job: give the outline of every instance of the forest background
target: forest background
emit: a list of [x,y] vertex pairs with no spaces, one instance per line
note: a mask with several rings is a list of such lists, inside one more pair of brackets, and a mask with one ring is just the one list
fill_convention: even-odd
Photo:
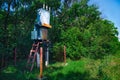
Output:
[[[13,52],[16,47],[17,51],[17,57],[18,61],[23,59],[27,59],[28,54],[32,44],[32,41],[30,37],[34,26],[37,14],[36,15],[37,9],[41,8],[44,3],[50,7],[51,7],[51,23],[52,27],[49,31],[49,40],[51,41],[50,48],[50,61],[52,62],[56,61],[60,61],[64,60],[59,56],[63,56],[63,49],[62,51],[64,44],[66,47],[67,59],[74,61],[78,60],[82,60],[83,58],[90,59],[89,62],[92,58],[93,62],[96,60],[101,60],[101,61],[109,57],[110,57],[110,65],[115,63],[114,67],[109,68],[111,69],[115,69],[115,71],[116,71],[120,70],[120,62],[117,63],[116,61],[120,61],[120,43],[117,37],[118,33],[117,29],[112,22],[103,18],[101,18],[101,13],[96,5],[90,5],[88,4],[89,0],[63,0],[65,1],[57,0],[7,0],[1,0],[0,3],[0,56],[1,69],[4,66],[8,66],[13,59]],[[111,78],[112,79],[118,79],[118,78],[117,74],[116,77]],[[111,80],[110,79],[110,75],[106,77],[109,79],[107,80]],[[105,79],[106,76],[101,77]],[[111,63],[111,60],[113,60],[113,63]],[[104,68],[102,71],[104,72]],[[96,79],[99,77],[95,77]],[[113,76],[114,74],[111,73]],[[73,79],[76,80],[78,79]]]

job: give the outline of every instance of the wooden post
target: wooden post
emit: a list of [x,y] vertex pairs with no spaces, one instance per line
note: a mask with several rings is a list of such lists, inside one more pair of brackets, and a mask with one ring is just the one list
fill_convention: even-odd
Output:
[[40,78],[42,78],[43,74],[42,76],[43,70],[43,49],[44,48],[40,47]]
[[64,46],[64,64],[66,64],[66,46]]
[[5,64],[4,59],[4,54],[2,54],[2,62],[1,67],[4,67],[4,62]]
[[14,65],[16,65],[16,47],[14,50]]

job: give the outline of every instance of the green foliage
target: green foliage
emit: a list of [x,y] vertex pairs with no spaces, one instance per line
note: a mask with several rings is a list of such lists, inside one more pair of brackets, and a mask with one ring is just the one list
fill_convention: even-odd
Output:
[[1,74],[0,77],[1,80],[36,80],[39,74],[39,70],[35,69],[33,70],[35,71],[30,72],[25,68],[26,62],[26,60],[21,60],[21,62],[20,60],[18,64],[17,62],[17,66],[13,66],[10,62],[10,65],[1,70],[0,73]]
[[[36,17],[36,10],[41,7],[44,3],[51,7],[51,21],[52,29],[49,30],[49,38],[51,42],[52,52],[51,54],[54,59],[55,60],[59,61],[63,61],[63,47],[65,44],[66,48],[67,58],[69,58],[73,60],[75,60],[82,59],[78,61],[71,61],[69,60],[67,65],[66,66],[60,63],[58,63],[51,65],[47,68],[44,68],[44,75],[48,77],[49,80],[80,80],[78,79],[85,80],[119,80],[120,64],[120,53],[119,49],[120,47],[120,43],[117,38],[118,32],[113,23],[100,17],[101,13],[98,11],[98,7],[94,5],[90,5],[90,6],[87,4],[89,0],[76,0],[64,0],[65,2],[61,4],[60,0],[16,0],[19,2],[14,2],[14,0],[8,0],[10,1],[4,0],[6,1],[2,0],[0,3],[0,56],[0,63],[2,63],[1,59],[6,59],[7,62],[8,60],[10,65],[4,68],[0,71],[0,79],[3,80],[34,80],[38,77],[39,73],[39,69],[34,69],[33,72],[28,72],[25,68],[26,60],[22,59],[29,55],[29,51],[31,47],[32,42],[30,39],[30,33],[33,28]],[[17,57],[19,60],[16,67],[11,65],[13,63],[11,59],[13,56],[13,49],[17,47]],[[4,2],[8,3],[9,7],[5,7],[8,9],[2,9],[2,5]],[[15,11],[11,12],[10,10],[10,6],[14,6],[13,7]],[[23,5],[27,5],[27,7],[23,7]],[[115,53],[115,56],[110,55]],[[88,58],[83,58],[83,57],[87,57]],[[93,58],[95,59],[90,59]]]
[[63,31],[61,35],[62,35],[61,40],[62,42],[63,40],[62,44],[65,44],[67,48],[67,53],[68,57],[72,58],[73,59],[80,59],[81,56],[85,54],[84,53],[85,49],[84,49],[80,40],[81,36],[81,33],[79,29],[80,28],[74,27],[67,30],[68,31]]
[[98,80],[119,80],[120,79],[119,76],[120,76],[119,73],[119,67],[120,69],[119,64],[120,66],[119,62],[119,58],[117,56],[119,55],[113,56],[114,55],[111,55],[104,57],[104,59],[100,60],[95,60],[97,61],[89,59],[87,65],[86,66],[86,70],[90,73],[92,78],[94,78]]
[[[71,58],[72,59],[79,59],[84,56],[84,57],[88,57],[96,59],[101,58],[102,58],[106,55],[112,54],[117,52],[116,51],[119,49],[119,42],[117,37],[118,33],[117,29],[115,28],[113,23],[107,20],[100,18],[100,14],[101,14],[98,10],[98,8],[94,5],[89,6],[88,3],[87,5],[88,0],[81,0],[81,2],[79,3],[74,3],[71,7],[65,8],[62,9],[62,10],[55,19],[56,21],[54,22],[58,24],[53,26],[55,26],[56,27],[50,30],[57,31],[57,34],[56,31],[54,35],[53,33],[50,38],[51,38],[52,42],[54,42],[54,46],[57,46],[59,49],[59,45],[58,47],[57,44],[64,45],[68,46],[67,47],[67,57]],[[54,36],[54,40],[53,38]],[[57,53],[56,51],[55,53]],[[59,54],[59,51],[58,52]]]
[[[46,77],[47,79],[48,80],[67,80],[65,79],[74,80],[118,80],[120,79],[119,75],[120,77],[119,71],[120,73],[120,53],[115,55],[110,55],[103,58],[105,59],[98,59],[96,60],[88,58],[81,58],[81,60],[75,61],[67,60],[67,62],[66,64],[62,63],[58,63],[58,62],[54,64],[50,64],[49,67],[45,68],[44,67],[43,73],[43,77]],[[26,60],[22,60],[17,63],[17,66],[9,65],[9,66],[5,68],[0,71],[1,75],[0,74],[0,79],[5,80],[36,80],[38,78],[39,74],[39,68],[34,67],[33,71],[31,72],[30,72],[25,68],[26,62]]]
[[[67,65],[66,66],[59,63],[58,65],[58,63],[51,66],[50,69],[47,69],[47,72],[45,70],[45,75],[49,77],[47,78],[50,80],[62,80],[60,79],[65,80],[67,79],[72,80],[76,80],[83,79],[81,80],[87,79],[86,75],[88,74],[85,72],[84,66],[85,64],[83,60],[80,61],[75,61],[77,62],[73,61],[68,61]],[[46,73],[48,72],[51,71],[54,73],[48,74]]]
[[93,56],[95,54],[94,58],[95,57],[98,58],[111,53],[111,52],[114,53],[116,53],[114,52],[118,49],[118,45],[116,44],[119,44],[118,39],[116,36],[116,30],[113,25],[113,24],[106,20],[102,20],[101,22],[100,19],[98,23],[98,20],[96,23],[92,24],[91,24],[87,27],[90,27],[88,29],[91,33],[92,36],[91,37],[89,40],[90,42],[90,46],[91,48],[90,53],[92,50]]
[[[58,56],[63,56],[63,45],[67,46],[66,52],[67,50],[67,57],[72,59],[77,60],[83,57],[88,57],[96,59],[101,58],[102,58],[106,55],[113,54],[120,48],[120,43],[117,38],[118,32],[113,23],[100,17],[101,13],[98,11],[98,7],[94,5],[88,5],[88,0],[79,0],[81,1],[75,0],[66,0],[61,5],[61,1],[59,0],[19,0],[17,3],[12,0],[8,1],[4,1],[0,2],[0,6],[4,6],[2,4],[5,2],[9,4],[9,5],[6,10],[1,7],[0,8],[0,54],[7,56],[8,58],[12,56],[13,50],[15,48],[17,48],[17,52],[20,59],[21,58],[26,57],[29,53],[29,52],[32,42],[30,39],[30,34],[35,22],[36,16],[36,10],[41,7],[42,7],[43,3],[51,7],[51,21],[52,29],[49,30],[49,38],[51,42],[52,49],[50,50],[53,50],[51,54],[53,55],[54,59],[59,59],[61,57]],[[14,10],[16,10],[12,12],[10,9],[10,6],[13,6]],[[24,6],[27,5],[27,7]]]

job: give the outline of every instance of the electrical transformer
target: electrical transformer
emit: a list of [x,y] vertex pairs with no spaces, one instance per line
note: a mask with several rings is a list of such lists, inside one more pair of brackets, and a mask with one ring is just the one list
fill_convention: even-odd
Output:
[[51,28],[50,21],[50,8],[49,10],[47,6],[46,8],[42,8],[37,10],[37,17],[36,22],[34,26],[34,30],[32,31],[31,32],[31,39],[34,40],[47,40],[48,34],[48,29]]

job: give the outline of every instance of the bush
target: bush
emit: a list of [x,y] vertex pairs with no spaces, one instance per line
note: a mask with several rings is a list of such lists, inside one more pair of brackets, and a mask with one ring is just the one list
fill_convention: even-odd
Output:
[[79,59],[82,57],[80,56],[85,56],[86,51],[87,51],[85,47],[83,47],[81,42],[80,39],[81,38],[82,38],[81,32],[80,32],[79,28],[75,27],[71,27],[73,28],[69,28],[67,31],[63,31],[61,35],[62,35],[61,38],[61,42],[62,40],[61,44],[65,44],[66,45],[66,49],[67,55],[69,58],[73,59],[77,60],[75,59]]

